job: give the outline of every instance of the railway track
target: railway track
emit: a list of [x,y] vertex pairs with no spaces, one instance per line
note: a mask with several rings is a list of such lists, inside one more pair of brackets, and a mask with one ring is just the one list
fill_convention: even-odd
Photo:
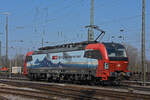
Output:
[[[142,85],[144,83],[141,81],[123,81],[123,84],[132,85]],[[147,86],[150,86],[150,82],[145,82],[146,87]]]
[[[144,92],[139,91],[135,91],[124,89],[106,87],[88,86],[77,85],[67,84],[48,83],[44,82],[37,82],[25,81],[7,80],[3,80],[1,79],[0,81],[1,83],[10,85],[22,88],[23,87],[29,88],[42,91],[43,95],[48,95],[48,97],[53,97],[52,99],[56,98],[55,99],[59,100],[59,99],[55,97],[64,98],[66,98],[76,100],[103,100],[105,98],[110,98],[107,100],[114,100],[118,99],[123,100],[134,100],[132,99],[141,100],[150,100],[150,94],[148,94],[143,91]],[[44,100],[46,100],[45,98]]]
[[[119,86],[104,86],[107,88],[113,88],[117,89],[115,88],[120,89],[130,89],[144,91],[148,91],[149,92],[150,91],[150,87],[148,86],[150,86],[150,82],[145,82],[148,87],[142,86],[142,82],[140,81],[123,81],[121,85]],[[16,80],[28,81],[30,82],[30,83],[34,81],[30,81],[29,80],[28,78],[22,77],[24,78],[20,77],[12,77],[10,78],[8,77],[3,79]],[[44,80],[43,82],[45,82]]]
[[[32,99],[45,100],[51,100],[49,99],[54,100],[50,94],[47,94],[44,92],[39,91],[27,90],[22,89],[12,88],[3,87],[3,89],[1,86],[0,91],[2,94],[7,94],[7,96],[12,95],[16,96],[21,98],[24,97],[28,100],[28,99]],[[10,98],[7,99],[10,100]]]
[[[66,98],[70,100],[84,100],[82,99],[89,100],[101,100],[101,99],[94,97],[90,97],[92,96],[87,95],[84,93],[81,92],[83,91],[79,91],[71,89],[65,89],[64,87],[56,86],[49,85],[49,86],[45,84],[33,83],[29,84],[29,82],[27,82],[27,81],[23,83],[24,82],[20,82],[16,81],[18,82],[12,81],[13,80],[7,81],[6,80],[2,82],[1,80],[1,83],[14,86],[17,87],[23,88],[22,87],[33,89],[40,90],[40,92],[38,91],[32,91],[28,90],[14,89],[13,87],[13,90],[14,92],[8,91],[11,90],[12,90],[12,88],[0,88],[1,93],[3,93],[3,89],[8,90],[7,92],[4,91],[4,93],[12,94],[16,94],[15,95],[19,93],[19,95],[24,95],[28,97],[30,97],[31,96],[32,98],[32,96],[32,95],[27,95],[30,94],[35,93],[36,95],[33,94],[33,96],[33,97],[37,98],[39,99],[39,98],[35,96],[37,95],[38,94],[42,94],[42,98],[41,96],[40,98],[40,100],[49,100],[55,99],[56,100],[60,100],[60,98],[65,98],[66,100]],[[47,96],[43,99],[43,95],[45,95]],[[19,92],[20,90],[22,91],[20,92]],[[16,93],[17,90],[18,92]],[[52,98],[49,98],[50,97]]]

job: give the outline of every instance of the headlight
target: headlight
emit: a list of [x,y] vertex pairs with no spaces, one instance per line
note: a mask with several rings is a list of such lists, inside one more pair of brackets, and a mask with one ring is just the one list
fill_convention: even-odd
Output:
[[109,69],[109,64],[108,63],[104,63],[104,69]]

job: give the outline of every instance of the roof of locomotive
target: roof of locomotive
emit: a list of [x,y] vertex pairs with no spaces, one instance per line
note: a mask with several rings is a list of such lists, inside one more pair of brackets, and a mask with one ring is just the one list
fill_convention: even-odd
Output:
[[[81,50],[85,50],[85,47],[89,44],[95,44],[99,42],[96,41],[82,41],[84,42],[72,43],[59,45],[53,46],[48,46],[39,48],[39,50],[38,51],[34,51],[33,55],[34,54],[41,54],[52,53],[65,52],[74,51]],[[113,47],[118,48],[119,47],[120,48],[124,48],[124,46],[122,44],[110,42],[103,42],[103,43],[106,47],[107,48],[115,48]]]
[[120,44],[121,43],[108,42],[106,42],[102,43],[107,47],[105,48],[125,48],[124,45]]
[[87,45],[90,44],[94,44],[99,42],[96,41],[82,41],[84,42],[71,43],[59,45],[53,46],[48,46],[39,48],[38,51],[34,51],[33,55],[34,54],[40,54],[51,53],[66,52],[71,51],[84,50]]
[[91,44],[99,43],[96,41],[82,41],[84,42],[71,43],[59,45],[53,46],[48,46],[39,48],[39,50],[48,50],[53,49],[66,48],[72,48],[77,47],[84,48],[86,45]]

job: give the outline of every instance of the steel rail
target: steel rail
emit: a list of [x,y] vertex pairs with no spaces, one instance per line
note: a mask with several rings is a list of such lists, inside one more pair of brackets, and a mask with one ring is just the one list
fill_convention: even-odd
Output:
[[[145,100],[149,100],[150,98],[150,94],[148,94],[136,93],[132,91],[132,92],[127,90],[125,91],[116,91],[115,88],[111,90],[107,90],[109,89],[107,88],[100,89],[100,87],[96,87],[94,86],[90,87],[90,86],[72,85],[68,84],[63,85],[62,83],[62,85],[58,84],[46,83],[38,82],[24,81],[24,84],[21,80],[21,82],[16,81],[15,83],[14,81],[14,86],[16,83],[17,87],[19,85],[20,87],[22,83],[22,86],[29,87],[35,89],[41,90],[50,93],[48,92],[52,92],[57,93],[55,94],[63,97],[67,97],[79,99],[83,98],[90,99],[97,99],[101,97],[110,97],[123,99],[128,98],[136,98],[140,99],[138,98]],[[13,83],[11,79],[11,82],[8,82],[12,84]]]

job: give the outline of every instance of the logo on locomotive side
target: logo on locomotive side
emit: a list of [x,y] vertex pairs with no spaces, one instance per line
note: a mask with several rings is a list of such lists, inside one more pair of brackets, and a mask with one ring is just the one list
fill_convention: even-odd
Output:
[[58,58],[58,56],[52,56],[52,60],[57,60]]

